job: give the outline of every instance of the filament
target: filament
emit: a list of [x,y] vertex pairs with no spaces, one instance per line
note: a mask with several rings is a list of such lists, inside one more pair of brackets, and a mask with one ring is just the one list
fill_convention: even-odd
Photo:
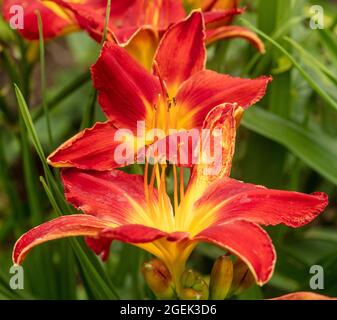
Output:
[[184,197],[184,171],[182,166],[180,166],[180,202],[183,201]]
[[173,170],[174,186],[174,209],[175,213],[177,212],[178,208],[178,188],[177,169],[175,164],[173,164]]

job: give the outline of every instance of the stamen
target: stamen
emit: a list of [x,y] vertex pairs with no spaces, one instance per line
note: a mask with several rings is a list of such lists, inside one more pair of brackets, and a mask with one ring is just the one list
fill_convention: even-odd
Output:
[[184,193],[185,195],[184,188],[184,171],[182,166],[180,166],[180,203],[184,198]]
[[[151,175],[150,184],[150,193],[153,194],[154,185],[155,179],[155,171],[156,173],[155,167],[153,167]],[[156,167],[156,164],[155,165]]]
[[174,209],[175,213],[177,212],[178,208],[178,188],[177,173],[177,169],[175,164],[173,164],[173,170],[174,186]]
[[156,181],[158,190],[160,189],[161,185],[161,178],[158,164],[156,162],[154,169],[156,177]]
[[[154,61],[153,64],[154,71],[157,76],[158,76],[160,83],[163,94],[166,95],[166,99],[169,99],[168,91],[165,82],[161,76],[159,68],[157,61]],[[165,97],[163,97],[163,100],[165,100]]]
[[145,157],[145,161],[144,176],[144,190],[146,201],[148,208],[150,205],[149,191],[148,180],[148,167],[149,165],[147,160]]

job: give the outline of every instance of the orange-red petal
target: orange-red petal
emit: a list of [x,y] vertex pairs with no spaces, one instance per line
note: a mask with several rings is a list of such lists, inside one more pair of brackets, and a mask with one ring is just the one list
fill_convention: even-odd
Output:
[[307,194],[296,192],[266,189],[265,187],[244,183],[233,179],[227,178],[216,182],[209,187],[195,205],[195,207],[204,208],[204,211],[216,216],[216,222],[219,223],[234,219],[242,219],[256,223],[266,225],[272,225],[283,224],[292,227],[299,227],[308,223],[314,219],[324,210],[328,203],[328,199],[326,194],[320,192],[316,192],[312,194]]
[[323,295],[311,292],[294,292],[296,293],[292,293],[284,295],[275,298],[269,299],[272,300],[337,300],[337,298],[333,298]]
[[[175,0],[155,0],[151,1],[135,0],[124,0],[122,1],[111,1],[111,6],[109,23],[107,28],[108,34],[108,39],[114,41],[123,46],[128,43],[138,30],[145,27],[150,28],[156,33],[167,29],[169,25],[184,18],[185,13],[181,3]],[[81,28],[85,30],[97,41],[101,42],[105,22],[106,6],[107,2],[103,0],[86,0],[81,3],[73,3],[62,0],[52,0],[73,12]]]
[[231,8],[233,9],[223,10],[219,10],[203,12],[204,20],[205,20],[206,30],[212,29],[216,27],[228,25],[230,24],[235,16],[240,14],[244,12],[244,11],[245,10],[241,9]]
[[[64,186],[66,198],[73,206],[87,214],[93,215],[100,218],[118,225],[139,223],[139,224],[147,223],[146,203],[143,186],[143,177],[139,175],[129,174],[117,170],[104,172],[92,171],[83,171],[75,169],[65,169],[62,174],[62,178]],[[157,200],[157,196],[154,190],[153,198],[154,204]]]
[[107,229],[101,232],[101,236],[115,240],[121,241],[127,243],[132,243],[134,244],[151,242],[164,237],[168,236],[168,234],[155,228],[149,227],[143,225],[137,224],[131,224],[129,225],[125,225],[112,229]]
[[198,71],[203,70],[205,66],[206,52],[204,41],[204,22],[201,12],[198,11],[194,12],[185,20],[172,25],[164,35],[159,45],[155,58],[155,60],[158,65],[160,75],[167,85],[168,91],[171,98],[174,97],[180,85],[186,80]]
[[265,76],[254,79],[247,79],[234,77],[217,73],[209,70],[205,70],[197,73],[184,83],[179,90],[176,98],[177,106],[179,108],[179,117],[188,117],[190,125],[195,128],[201,127],[206,116],[214,107],[224,103],[235,103],[245,109],[259,101],[265,94],[268,83],[271,81],[271,78]]
[[112,239],[111,239],[98,236],[96,237],[87,237],[86,236],[85,241],[88,247],[92,249],[96,255],[101,256],[102,261],[106,261],[108,259],[110,251],[110,247],[112,242]]
[[244,261],[250,269],[256,280],[259,285],[262,285],[268,281],[272,275],[274,268],[276,257],[273,245],[267,233],[257,225],[246,221],[237,220],[224,223],[224,224],[212,226],[202,231],[194,237],[194,240],[202,241],[211,243],[228,250]]
[[18,241],[17,241],[13,250],[13,262],[17,264],[21,264],[30,250],[34,247],[42,243],[56,239],[74,236],[96,236],[101,231],[109,226],[109,224],[93,216],[79,214],[75,215],[63,216],[47,222],[32,229],[20,237]]
[[147,71],[132,58],[128,54],[124,49],[112,43],[106,42],[102,50],[100,57],[96,63],[92,68],[92,77],[95,88],[98,90],[98,98],[103,110],[109,119],[119,128],[136,130],[137,126],[137,121],[145,121],[148,108],[152,108],[157,103],[158,95],[160,92],[160,87],[158,79]]
[[[134,142],[132,138],[127,139],[127,141],[117,141],[124,139],[123,137],[117,138],[117,128],[109,122],[104,123],[96,123],[92,128],[86,129],[76,135],[64,143],[48,157],[48,163],[55,167],[75,167],[81,169],[104,171],[123,166],[133,163],[133,156],[129,157],[126,155],[134,153]],[[129,133],[131,137],[133,133],[130,131]],[[118,148],[122,148],[119,152]]]
[[246,28],[239,26],[221,26],[214,28],[206,30],[206,44],[208,45],[222,39],[241,38],[245,39],[249,42],[261,53],[265,53],[265,47],[261,39],[253,32]]

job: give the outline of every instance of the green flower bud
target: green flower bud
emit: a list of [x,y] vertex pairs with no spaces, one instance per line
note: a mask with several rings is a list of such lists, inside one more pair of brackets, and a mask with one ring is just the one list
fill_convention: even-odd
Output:
[[142,273],[144,277],[145,281],[150,288],[158,299],[165,300],[175,299],[176,297],[174,286],[171,275],[169,271],[164,263],[157,259],[152,259],[149,261],[144,263],[142,267]]
[[225,255],[219,257],[215,262],[212,269],[210,281],[210,300],[224,300],[227,296],[230,290],[232,284],[233,276],[233,263],[230,257]]
[[180,299],[185,300],[205,300],[207,299],[203,297],[202,294],[195,290],[191,288],[184,288],[182,292],[180,298]]
[[181,283],[184,288],[192,288],[192,287],[195,283],[196,282],[196,278],[199,277],[199,273],[196,272],[191,269],[186,269],[183,273],[181,277]]
[[180,298],[184,300],[207,300],[209,295],[209,289],[207,284],[205,281],[198,272],[196,272],[191,269],[186,269],[182,275],[181,278],[181,284],[183,288]]

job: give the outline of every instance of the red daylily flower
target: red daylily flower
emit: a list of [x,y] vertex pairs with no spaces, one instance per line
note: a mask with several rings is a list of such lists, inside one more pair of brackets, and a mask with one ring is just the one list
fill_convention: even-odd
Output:
[[[122,2],[118,1],[112,3],[110,18],[107,30],[107,39],[116,43],[121,46],[126,48],[129,53],[146,67],[150,67],[161,37],[171,24],[176,23],[182,20],[187,16],[183,6],[184,1],[172,0],[128,0]],[[191,7],[194,9],[202,8],[206,26],[206,44],[210,44],[221,39],[227,39],[236,37],[240,37],[245,39],[252,43],[260,52],[264,53],[264,45],[257,35],[245,28],[237,26],[229,26],[235,16],[242,13],[244,9],[237,9],[238,1],[212,1],[212,4],[200,4],[196,3]],[[85,30],[97,41],[101,41],[104,28],[106,8],[107,0],[98,0],[92,4],[83,4],[70,1],[60,0],[51,0],[56,3],[73,12],[81,28]]]
[[200,129],[207,114],[216,106],[223,103],[234,103],[245,109],[258,101],[264,96],[267,84],[271,79],[267,77],[261,77],[253,80],[236,78],[210,71],[205,69],[206,51],[204,41],[204,28],[203,17],[200,12],[193,12],[189,18],[170,27],[163,37],[161,41],[153,63],[154,74],[150,73],[129,56],[125,50],[110,42],[106,43],[97,62],[92,68],[92,76],[94,85],[98,91],[98,100],[109,121],[102,123],[97,123],[91,128],[83,131],[65,143],[47,158],[50,164],[57,167],[75,167],[83,169],[102,170],[107,170],[121,166],[121,162],[115,156],[115,152],[121,143],[114,139],[117,129],[127,129],[130,133],[129,146],[136,151],[143,147],[140,141],[134,141],[133,136],[137,130],[137,121],[144,121],[146,134],[153,129],[161,129],[166,133],[171,129]]
[[207,28],[206,33],[206,42],[209,44],[217,41],[223,39],[237,38],[238,37],[243,38],[250,42],[255,48],[263,54],[265,50],[263,43],[255,33],[246,28],[239,26],[230,26],[235,16],[244,12],[244,9],[237,9],[239,4],[240,0],[185,0],[186,4],[192,9],[201,8],[204,13]]
[[[163,261],[170,271],[179,296],[182,289],[180,279],[188,257],[199,242],[207,242],[228,250],[244,261],[250,269],[258,284],[262,285],[270,279],[275,265],[275,251],[268,235],[259,225],[273,225],[282,224],[292,227],[300,227],[314,219],[327,205],[327,195],[318,192],[310,195],[290,191],[270,190],[264,187],[245,183],[229,178],[230,169],[234,148],[236,129],[235,112],[238,106],[232,104],[218,106],[209,113],[203,125],[213,135],[215,128],[222,128],[222,153],[221,170],[215,175],[205,175],[206,165],[195,164],[186,191],[181,183],[179,188],[176,169],[174,165],[174,200],[172,205],[166,191],[166,165],[154,166],[149,182],[148,177],[149,164],[146,164],[144,177],[137,175],[132,175],[116,170],[100,172],[96,171],[85,171],[72,168],[63,170],[62,176],[67,200],[85,213],[61,217],[43,224],[29,231],[18,240],[13,251],[13,262],[21,264],[30,249],[39,244],[50,240],[72,236],[86,236],[88,245],[97,253],[107,257],[111,241],[117,240],[132,244],[146,250]],[[156,179],[157,188],[153,185]],[[178,202],[178,190],[180,195]]]
[[[24,25],[23,29],[17,29],[23,37],[29,40],[38,40],[39,38],[38,19],[37,21],[36,11],[40,12],[43,25],[44,38],[47,39],[53,38],[78,29],[77,22],[72,13],[50,1],[34,0],[25,1],[15,0],[4,0],[2,9],[5,20],[10,21],[15,12],[11,12],[11,8],[16,5],[22,6],[24,15],[23,20]],[[88,2],[92,2],[92,0],[82,0]]]

